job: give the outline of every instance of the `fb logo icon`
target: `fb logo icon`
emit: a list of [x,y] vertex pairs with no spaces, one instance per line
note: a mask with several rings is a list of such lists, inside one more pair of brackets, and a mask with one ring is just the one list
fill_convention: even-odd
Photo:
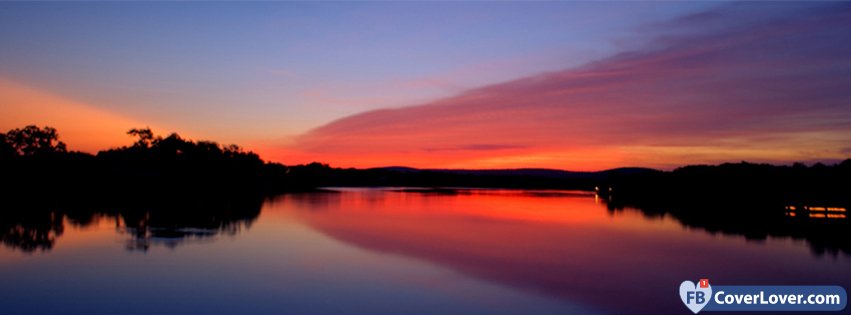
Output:
[[679,290],[680,296],[683,302],[692,312],[696,314],[707,305],[712,294],[712,290],[710,285],[708,279],[701,279],[697,285],[693,282],[687,280],[682,282]]

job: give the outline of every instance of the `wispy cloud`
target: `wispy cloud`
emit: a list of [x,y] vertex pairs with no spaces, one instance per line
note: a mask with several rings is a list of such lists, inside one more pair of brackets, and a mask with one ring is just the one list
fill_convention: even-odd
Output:
[[514,149],[521,149],[525,146],[514,145],[498,144],[470,144],[467,145],[452,147],[426,148],[425,150],[430,152],[439,151],[494,151]]
[[[658,36],[644,49],[625,52],[578,68],[551,72],[466,91],[457,96],[411,107],[371,111],[337,120],[301,136],[292,149],[301,153],[295,157],[321,160],[344,166],[408,165],[437,167],[524,166],[595,169],[624,165],[671,166],[676,164],[744,159],[776,162],[822,158],[842,158],[840,149],[851,140],[851,37],[851,4],[783,4],[764,7],[760,4],[737,4],[656,25]],[[674,34],[663,30],[665,25],[685,30]],[[485,142],[491,149],[470,149]],[[433,148],[469,148],[465,150],[437,150]]]

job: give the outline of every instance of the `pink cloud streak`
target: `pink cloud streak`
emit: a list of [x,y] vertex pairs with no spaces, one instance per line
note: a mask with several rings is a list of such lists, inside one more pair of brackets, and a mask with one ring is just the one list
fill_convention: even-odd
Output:
[[[544,167],[593,170],[628,165],[663,167],[692,163],[712,163],[733,160],[784,162],[800,160],[848,158],[844,149],[851,140],[851,44],[851,10],[846,4],[813,9],[794,16],[779,16],[746,25],[659,38],[646,50],[627,52],[574,69],[546,73],[466,91],[456,96],[406,108],[375,110],[339,119],[298,137],[286,151],[284,162],[326,161],[334,165],[363,167],[391,165],[426,167]],[[723,23],[729,7],[698,21],[683,20],[676,23]]]

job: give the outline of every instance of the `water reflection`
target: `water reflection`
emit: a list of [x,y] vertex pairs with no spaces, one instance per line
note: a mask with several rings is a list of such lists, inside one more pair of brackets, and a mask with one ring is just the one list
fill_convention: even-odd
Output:
[[762,241],[772,238],[787,238],[804,241],[808,244],[812,254],[819,257],[824,256],[851,255],[851,223],[845,214],[846,207],[834,205],[802,205],[781,207],[771,203],[764,204],[752,200],[746,201],[723,199],[721,196],[710,202],[697,202],[684,204],[680,201],[666,201],[642,199],[637,200],[633,199],[621,200],[615,195],[607,200],[607,207],[611,212],[639,211],[649,218],[672,217],[685,227],[700,229],[712,234],[719,233],[729,235],[741,236],[751,241]]
[[[77,313],[84,314],[115,314],[131,309],[139,313],[270,314],[293,313],[330,314],[526,314],[530,313],[635,314],[682,314],[686,310],[677,298],[676,289],[684,279],[709,278],[717,284],[832,284],[851,287],[851,262],[843,250],[835,255],[813,255],[813,244],[821,244],[809,234],[790,234],[800,222],[815,230],[819,223],[839,224],[836,219],[789,221],[782,207],[764,223],[751,217],[723,222],[664,208],[637,209],[583,192],[495,190],[411,190],[345,189],[334,192],[289,194],[270,199],[240,196],[213,196],[163,199],[143,202],[131,199],[106,198],[97,203],[68,200],[62,204],[9,206],[0,211],[0,238],[12,251],[0,248],[1,303],[7,312],[25,314]],[[825,240],[825,247],[842,248],[844,240]],[[162,249],[195,242],[205,243],[172,251]],[[829,234],[837,229],[823,227],[825,237],[845,234]],[[147,255],[125,252],[122,248],[147,251]],[[826,213],[831,205],[795,205],[825,208]],[[43,252],[39,255],[23,255],[19,252]],[[216,237],[238,233],[239,238]],[[733,211],[720,211],[722,217]]]
[[[538,192],[475,190],[453,192],[402,192],[358,191],[320,197],[292,195],[282,197],[287,208],[294,208],[300,220],[329,237],[366,250],[415,258],[450,268],[467,276],[558,299],[595,307],[602,312],[625,313],[682,313],[682,306],[673,293],[678,283],[685,279],[708,277],[727,284],[851,284],[847,261],[826,261],[807,253],[807,247],[789,238],[765,238],[759,245],[739,237],[718,237],[722,235],[747,235],[748,226],[714,220],[703,222],[699,229],[722,232],[718,235],[693,230],[689,220],[650,211],[623,208],[607,211],[605,205],[591,196],[566,192]],[[772,231],[773,227],[751,226],[757,236]],[[819,244],[820,238],[807,239],[812,244]]]
[[789,217],[821,219],[838,220],[847,218],[846,214],[847,210],[845,207],[832,207],[810,206],[785,206],[785,215]]
[[25,252],[32,252],[42,250],[48,250],[52,248],[56,241],[57,237],[61,236],[64,232],[63,215],[48,211],[23,211],[16,209],[11,209],[7,208],[0,212],[0,240],[6,246],[19,249]]
[[78,200],[68,200],[46,204],[35,203],[27,205],[9,202],[0,213],[0,239],[5,246],[28,253],[51,250],[64,232],[67,225],[83,228],[105,221],[111,222],[118,233],[127,236],[126,249],[146,251],[152,246],[162,246],[173,248],[184,243],[209,239],[217,235],[233,235],[250,227],[259,215],[263,201],[261,197],[240,195],[224,196],[201,196],[196,195],[164,198],[149,198],[142,201],[137,199],[87,198],[85,203]]

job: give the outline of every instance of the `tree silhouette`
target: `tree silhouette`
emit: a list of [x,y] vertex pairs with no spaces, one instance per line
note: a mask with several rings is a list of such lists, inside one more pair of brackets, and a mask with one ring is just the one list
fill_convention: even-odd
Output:
[[30,156],[46,154],[62,153],[66,153],[66,146],[64,142],[60,141],[56,129],[49,127],[40,128],[34,125],[30,125],[20,129],[18,128],[8,131],[3,138],[4,146],[3,150],[11,149],[14,155],[25,156]]
[[143,129],[137,128],[133,128],[126,133],[129,135],[138,137],[140,139],[133,146],[144,148],[149,148],[154,140],[155,140],[154,135],[150,127],[147,127]]
[[16,218],[9,218],[4,215],[3,221],[0,224],[0,242],[9,247],[19,249],[25,252],[43,251],[52,249],[56,241],[64,232],[64,227],[61,216],[57,216],[52,213],[37,213],[17,212],[10,215]]
[[7,139],[6,134],[2,133],[0,133],[0,159],[12,157],[16,155],[16,152],[13,146],[9,143],[8,143],[6,139]]

